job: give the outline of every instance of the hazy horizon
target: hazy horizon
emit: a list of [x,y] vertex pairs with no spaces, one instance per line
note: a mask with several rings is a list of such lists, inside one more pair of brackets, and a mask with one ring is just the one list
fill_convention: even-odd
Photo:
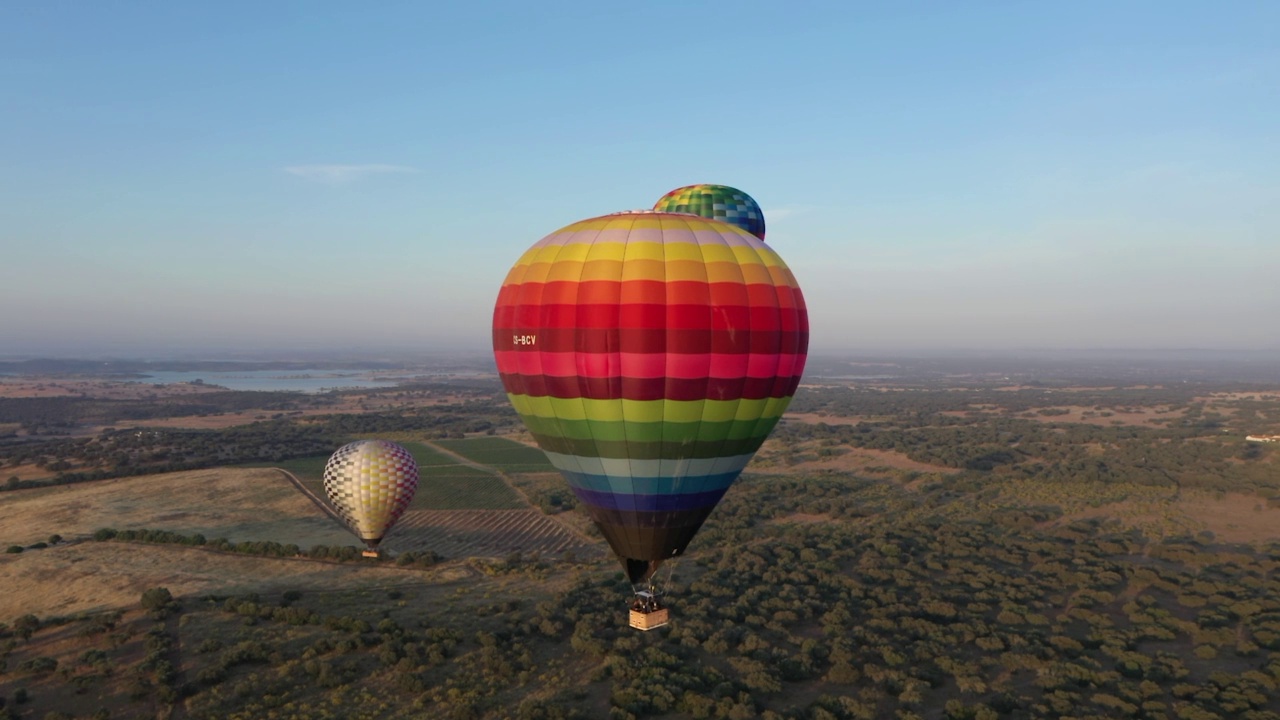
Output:
[[717,26],[674,4],[525,6],[506,2],[464,7],[356,7],[342,4],[179,6],[16,5],[0,8],[0,76],[7,102],[0,129],[0,356],[83,357],[230,354],[488,352],[492,305],[507,269],[537,239],[581,218],[650,205],[668,189],[696,182],[728,183],[754,195],[766,212],[769,244],[788,262],[807,296],[814,353],[1026,352],[1083,350],[1271,352],[1280,349],[1280,137],[1276,133],[1280,5],[1147,2],[1020,6],[999,3],[797,7],[748,2],[735,7],[753,21]]
[[[110,353],[88,351],[76,353],[0,353],[0,364],[41,360],[81,362],[137,362],[160,363],[172,362],[349,363],[405,363],[464,360],[492,361],[492,349],[487,347],[422,348],[322,348],[302,349],[226,348],[203,351],[191,350],[160,349],[152,352]],[[868,361],[889,361],[926,359],[963,360],[969,359],[1074,361],[1237,362],[1280,362],[1280,347],[1252,349],[1155,348],[1151,349],[1111,348],[932,348],[908,349],[874,348],[819,350],[808,353],[811,360]]]

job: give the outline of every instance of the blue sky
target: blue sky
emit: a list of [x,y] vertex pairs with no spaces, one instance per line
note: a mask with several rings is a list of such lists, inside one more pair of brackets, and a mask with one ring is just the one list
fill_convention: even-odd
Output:
[[1049,348],[1280,348],[1280,4],[1265,2],[1018,2],[910,3],[246,3],[11,3],[0,5],[0,307],[0,353],[136,355],[189,352],[486,348],[492,304],[504,274],[527,246],[570,221],[650,204],[670,188],[701,181],[731,184],[752,194],[766,210],[770,242],[792,266],[809,299],[815,352]]

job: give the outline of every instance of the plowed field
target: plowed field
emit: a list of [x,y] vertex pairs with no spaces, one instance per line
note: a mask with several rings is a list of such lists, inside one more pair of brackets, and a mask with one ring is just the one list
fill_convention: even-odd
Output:
[[580,557],[601,551],[601,545],[589,543],[539,511],[538,510],[411,510],[402,517],[392,536],[387,539],[387,546],[399,551],[430,550],[447,557],[500,556],[516,552],[548,554],[558,554],[570,550]]

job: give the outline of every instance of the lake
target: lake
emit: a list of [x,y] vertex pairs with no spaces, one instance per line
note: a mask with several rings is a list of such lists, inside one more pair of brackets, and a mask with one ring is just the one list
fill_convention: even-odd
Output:
[[155,384],[189,383],[198,379],[207,384],[216,385],[239,391],[292,391],[315,393],[336,389],[391,387],[397,383],[411,378],[379,371],[343,370],[290,369],[219,372],[197,371],[155,371],[133,379],[134,381]]

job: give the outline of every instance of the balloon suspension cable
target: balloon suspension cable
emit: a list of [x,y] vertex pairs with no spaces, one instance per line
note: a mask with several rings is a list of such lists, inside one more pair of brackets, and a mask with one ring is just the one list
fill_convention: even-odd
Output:
[[668,569],[664,583],[664,586],[668,588],[672,586],[672,580],[676,566],[680,559],[677,555],[666,562]]

